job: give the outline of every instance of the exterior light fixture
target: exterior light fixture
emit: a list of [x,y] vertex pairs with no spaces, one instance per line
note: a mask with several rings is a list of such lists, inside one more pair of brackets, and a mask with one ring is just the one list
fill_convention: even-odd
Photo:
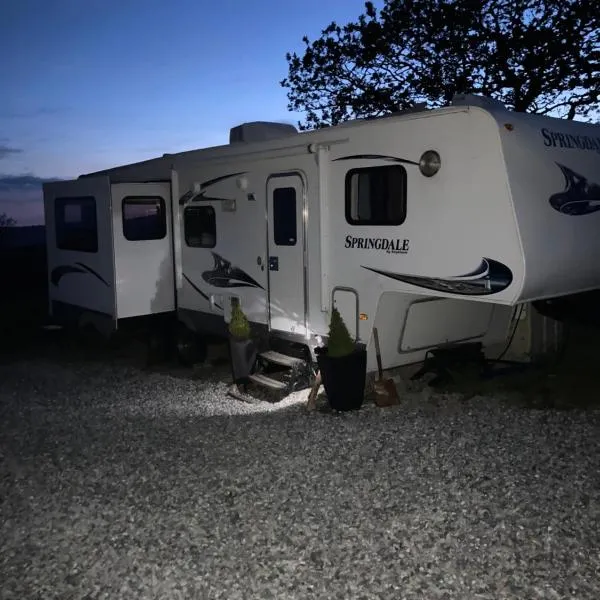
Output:
[[419,168],[422,174],[427,177],[432,177],[440,170],[441,166],[441,158],[438,152],[434,150],[429,150],[423,153],[419,161]]

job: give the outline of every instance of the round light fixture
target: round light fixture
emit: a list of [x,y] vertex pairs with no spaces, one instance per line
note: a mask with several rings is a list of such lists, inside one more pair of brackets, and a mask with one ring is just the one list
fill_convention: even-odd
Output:
[[419,161],[419,168],[422,174],[427,177],[432,177],[440,170],[441,166],[441,158],[438,152],[434,150],[429,150],[423,153]]

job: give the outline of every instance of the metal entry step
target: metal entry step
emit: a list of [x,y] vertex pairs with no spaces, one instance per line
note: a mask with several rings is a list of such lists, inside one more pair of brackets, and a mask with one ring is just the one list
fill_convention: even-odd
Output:
[[276,390],[282,390],[287,387],[285,382],[279,381],[265,375],[258,373],[249,375],[249,379],[256,384]]
[[273,350],[262,352],[259,356],[264,359],[272,363],[291,368],[298,366],[304,363],[302,359],[286,355]]

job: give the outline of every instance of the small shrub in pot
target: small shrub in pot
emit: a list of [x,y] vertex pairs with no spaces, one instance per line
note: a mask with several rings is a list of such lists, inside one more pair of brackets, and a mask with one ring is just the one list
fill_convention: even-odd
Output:
[[240,306],[239,302],[235,301],[232,306],[232,313],[229,325],[229,344],[230,348],[233,380],[237,384],[247,384],[249,375],[253,372],[257,356],[257,351],[255,343],[251,336],[251,329],[247,318]]
[[331,314],[327,346],[316,350],[317,360],[326,394],[331,408],[340,411],[357,410],[363,405],[366,380],[366,348],[360,346],[352,339],[344,322],[338,310],[334,307]]

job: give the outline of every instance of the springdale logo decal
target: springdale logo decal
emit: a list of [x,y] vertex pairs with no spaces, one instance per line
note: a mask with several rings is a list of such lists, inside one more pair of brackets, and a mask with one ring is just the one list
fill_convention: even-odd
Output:
[[557,132],[544,128],[540,130],[544,140],[544,146],[556,148],[556,147],[570,149],[588,150],[600,153],[600,137],[595,137],[584,135],[576,135]]
[[409,240],[405,239],[358,237],[347,235],[345,239],[345,248],[353,248],[382,250],[389,254],[407,254],[409,250]]

